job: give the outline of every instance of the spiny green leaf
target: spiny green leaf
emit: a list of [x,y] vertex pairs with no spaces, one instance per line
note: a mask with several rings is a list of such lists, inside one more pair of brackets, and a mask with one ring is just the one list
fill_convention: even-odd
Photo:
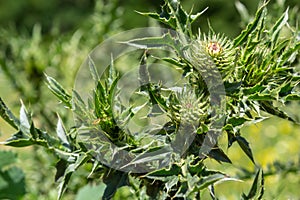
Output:
[[20,123],[19,118],[18,120],[5,104],[0,96],[0,116],[8,123],[13,127],[16,129],[18,129],[20,125]]
[[58,118],[58,122],[56,128],[56,132],[58,137],[62,143],[62,144],[67,146],[68,148],[70,145],[70,144],[67,137],[65,128],[61,119],[59,115],[57,113]]
[[241,148],[250,159],[255,165],[255,162],[253,156],[252,151],[249,144],[246,139],[241,136],[237,136],[235,137],[238,143]]
[[171,176],[180,174],[181,172],[181,170],[180,166],[176,165],[177,164],[173,164],[169,169],[165,168],[159,169],[155,171],[151,172],[147,173],[149,174],[143,175],[148,178],[155,179],[161,177]]
[[236,47],[247,40],[250,33],[254,31],[259,23],[262,19],[263,15],[263,11],[265,10],[266,4],[263,4],[258,10],[254,19],[251,23],[249,23],[245,30],[243,30],[241,34],[234,40],[234,46]]
[[204,8],[201,12],[197,12],[199,13],[192,15],[194,14],[191,14],[189,15],[190,19],[190,24],[193,24],[202,14],[208,10],[208,7]]
[[232,145],[236,140],[236,138],[234,134],[230,129],[229,131],[225,131],[227,132],[228,144],[228,148],[232,146]]
[[123,186],[128,185],[128,174],[125,173],[120,171],[114,171],[110,170],[110,172],[103,177],[103,181],[106,185],[106,187],[103,196],[103,200],[106,200],[111,199],[117,190],[119,188]]
[[97,83],[98,83],[99,80],[100,82],[100,78],[98,73],[94,62],[90,56],[88,59],[88,61],[90,70],[92,77],[96,84]]
[[160,106],[160,108],[161,108],[166,111],[167,109],[168,111],[168,107],[166,101],[156,89],[152,88],[151,88],[149,92],[150,97],[151,101],[152,104],[155,105],[156,105],[156,104]]
[[148,70],[147,61],[147,52],[146,49],[141,59],[139,66],[139,76],[138,78],[140,83],[141,89],[141,91],[145,91],[149,85],[151,81],[150,75]]
[[117,73],[115,69],[114,63],[114,59],[112,55],[111,57],[111,62],[109,70],[108,80],[108,84],[109,86],[113,84],[112,83],[117,77]]
[[[248,195],[243,194],[242,197],[242,198],[246,200],[256,198],[254,197],[258,195],[258,189],[260,186],[261,190],[259,192],[259,197],[256,199],[261,199],[263,194],[264,188],[264,183],[263,172],[260,170],[258,170],[255,177],[250,190],[248,194]],[[261,173],[261,182],[259,187],[259,176]]]
[[195,162],[193,161],[191,161],[191,163],[188,164],[188,170],[191,175],[197,175],[195,174],[199,175],[205,170],[205,166],[202,161],[197,162],[196,164],[192,164],[192,162]]
[[262,101],[260,100],[267,101],[276,100],[276,98],[270,94],[266,94],[256,93],[255,94],[249,95],[248,98],[250,100]]
[[279,57],[280,61],[279,63],[278,61],[278,66],[282,66],[287,62],[291,63],[292,62],[296,59],[296,55],[300,53],[298,53],[300,49],[300,42],[299,42],[295,44],[295,46],[289,48],[281,54],[280,59]]
[[167,33],[162,36],[158,37],[147,37],[135,39],[124,42],[122,43],[136,47],[140,49],[162,49],[166,47],[170,47],[176,50],[180,51],[180,47],[179,45],[175,43],[175,38],[174,38],[169,34],[171,33]]
[[218,148],[214,148],[216,149],[212,149],[208,154],[208,156],[214,159],[219,162],[221,162],[232,163],[228,156],[224,153],[222,149]]
[[89,156],[88,155],[84,153],[79,153],[81,154],[77,155],[77,159],[76,159],[75,163],[69,164],[65,171],[64,175],[60,178],[59,178],[58,182],[61,184],[59,184],[58,195],[58,200],[62,198],[63,193],[64,193],[72,175],[77,169],[89,160]]
[[106,103],[107,93],[107,92],[102,84],[100,80],[97,82],[96,89],[96,94],[98,97],[99,102]]
[[225,90],[227,95],[230,95],[232,93],[239,92],[240,88],[241,88],[242,82],[235,82],[231,83],[227,81],[225,81],[224,84]]
[[274,48],[277,42],[279,34],[282,29],[285,24],[286,26],[286,24],[288,20],[288,10],[289,10],[288,8],[282,16],[281,14],[281,17],[277,20],[275,24],[272,28],[270,32],[271,36],[271,39],[273,47]]
[[103,109],[103,107],[101,103],[100,98],[95,91],[94,93],[93,91],[94,95],[94,108],[95,106],[94,111],[97,118],[103,117],[101,116]]
[[68,165],[68,162],[66,160],[62,159],[61,159],[56,163],[55,168],[56,168],[55,181],[58,181],[60,177],[61,178],[64,175]]
[[28,136],[30,135],[25,135],[21,130],[14,134],[8,139],[4,142],[0,142],[0,144],[3,144],[9,146],[17,147],[21,147],[30,146],[36,144],[45,147],[49,148],[58,143],[57,142],[57,141],[45,132],[42,131],[38,129],[34,128],[35,134],[39,137],[35,138]]
[[277,116],[284,119],[287,119],[293,122],[294,123],[295,123],[297,122],[286,113],[282,111],[277,107],[272,104],[272,102],[266,101],[260,101],[260,105],[262,109],[263,110],[269,113],[270,114]]
[[177,27],[177,29],[182,30],[184,32],[185,32],[187,27],[184,25],[187,25],[189,18],[186,12],[183,10],[181,5],[179,1],[167,0],[169,4],[169,7],[172,11],[174,16],[175,16]]
[[266,86],[260,84],[256,84],[255,86],[250,87],[246,87],[242,88],[243,94],[248,95],[252,95],[258,93],[259,93],[267,88],[266,87]]
[[171,18],[168,12],[167,14],[167,11],[162,10],[164,11],[160,14],[156,13],[145,13],[136,11],[137,13],[142,15],[145,16],[150,17],[169,26],[174,29],[176,28],[176,22],[174,18],[172,16]]
[[290,94],[284,97],[285,101],[296,101],[294,100],[299,101],[300,99],[300,94]]
[[186,64],[179,61],[174,58],[166,57],[160,59],[164,61],[165,61],[171,64],[179,67],[183,69],[183,68],[187,66]]
[[21,100],[20,116],[20,130],[25,134],[30,135],[31,119],[30,115],[28,114],[25,106]]
[[38,134],[41,132],[37,131],[37,129],[35,127],[33,122],[31,122],[30,129],[30,133],[32,137],[34,140],[38,139],[38,137],[42,138],[43,137]]
[[116,91],[115,90],[117,89],[117,85],[119,80],[119,77],[115,77],[111,83],[108,90],[107,102],[111,105],[113,104],[114,98],[113,100]]
[[139,14],[153,18],[158,21],[163,23],[176,30],[182,33],[186,33],[192,35],[190,26],[209,8],[206,8],[202,11],[194,15],[190,14],[187,13],[182,7],[179,1],[164,1],[166,2],[164,6],[162,6],[162,10],[160,14],[156,13],[144,13],[138,12]]
[[30,146],[34,144],[34,141],[33,141],[29,139],[19,139],[15,140],[8,140],[4,142],[1,142],[0,144],[3,144],[7,146],[18,147],[23,147]]
[[201,190],[207,188],[208,186],[213,184],[227,177],[225,176],[227,175],[225,175],[221,173],[217,174],[210,175],[206,177],[201,178],[200,182],[197,185],[197,189]]
[[[70,180],[71,176],[73,173],[74,172],[69,172],[65,174],[63,178],[61,178],[58,180],[60,183],[58,187],[58,195],[57,200],[59,200],[63,197],[62,196],[66,189],[67,185]],[[61,181],[59,180],[62,179]]]
[[76,115],[76,120],[81,120],[83,123],[85,120],[85,123],[87,119],[93,119],[94,114],[92,112],[88,112],[87,108],[84,102],[78,93],[75,90],[73,91],[72,106],[73,104],[72,109],[73,111]]
[[242,125],[246,122],[250,120],[251,119],[247,119],[243,117],[232,117],[228,119],[227,122],[227,123],[232,125],[234,127]]
[[126,165],[121,168],[124,168],[133,165],[133,166],[137,164],[146,163],[150,163],[155,161],[159,161],[167,159],[170,159],[170,149],[166,148],[164,148],[151,152],[149,151],[148,153],[147,151],[139,155],[129,163]]
[[174,175],[170,180],[165,183],[165,187],[167,191],[167,193],[171,190],[173,186],[177,185],[179,181],[179,177],[176,175]]
[[71,101],[71,97],[61,85],[53,78],[45,74],[46,78],[48,83],[47,82],[48,87],[54,95],[58,97],[68,108],[72,108]]

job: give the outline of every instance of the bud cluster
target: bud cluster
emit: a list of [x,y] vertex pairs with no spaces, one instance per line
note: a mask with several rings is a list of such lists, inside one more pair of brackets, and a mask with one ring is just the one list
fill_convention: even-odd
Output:
[[213,70],[217,68],[221,73],[224,78],[230,77],[229,76],[233,77],[234,69],[234,62],[236,53],[231,40],[222,35],[218,34],[214,34],[210,33],[207,35],[199,33],[196,40],[192,41],[188,49],[185,53],[185,57],[192,65],[196,69],[200,72],[202,76],[212,76],[207,74],[212,74]]
[[200,122],[206,118],[207,116],[208,101],[203,101],[203,96],[197,97],[195,93],[192,89],[183,88],[182,91],[178,92],[179,93],[174,94],[173,98],[172,103],[170,106],[172,111],[172,115],[175,120],[176,121],[181,123],[182,124],[187,124],[185,123],[191,124],[195,126],[199,126],[199,122]]

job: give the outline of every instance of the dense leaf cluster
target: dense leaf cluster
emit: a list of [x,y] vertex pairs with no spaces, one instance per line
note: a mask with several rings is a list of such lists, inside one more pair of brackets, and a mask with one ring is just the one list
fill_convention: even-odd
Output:
[[[110,199],[121,186],[129,186],[134,192],[134,196],[139,199],[168,199],[172,198],[197,199],[201,198],[201,191],[208,188],[212,198],[216,199],[214,184],[236,179],[222,172],[209,169],[205,166],[205,159],[212,158],[220,162],[232,163],[230,159],[218,145],[217,140],[219,133],[227,134],[229,149],[235,141],[255,165],[255,160],[248,142],[239,131],[244,125],[266,119],[271,114],[298,123],[279,108],[292,100],[300,100],[298,85],[300,77],[294,66],[299,65],[300,33],[293,26],[288,24],[288,9],[272,26],[268,23],[266,3],[260,6],[253,21],[233,41],[211,30],[206,36],[203,32],[196,36],[192,32],[191,25],[201,14],[192,15],[183,10],[179,2],[166,0],[161,13],[141,13],[167,25],[177,31],[177,35],[167,33],[161,37],[143,38],[127,41],[129,45],[142,44],[149,50],[168,46],[174,54],[167,57],[161,57],[156,59],[170,64],[181,72],[188,83],[179,90],[165,89],[158,83],[151,83],[147,67],[147,58],[152,51],[144,53],[140,63],[139,79],[142,85],[137,92],[147,100],[145,105],[127,107],[114,102],[118,95],[117,83],[120,77],[112,64],[105,80],[100,79],[92,59],[89,60],[89,67],[95,83],[95,87],[86,103],[75,90],[71,95],[53,78],[46,76],[49,88],[67,108],[75,112],[76,124],[70,129],[65,128],[59,116],[56,128],[57,137],[35,127],[30,114],[22,103],[19,117],[14,116],[1,99],[0,104],[0,114],[17,132],[2,144],[18,147],[40,145],[55,153],[58,157],[56,180],[60,183],[59,199],[67,187],[72,175],[81,165],[93,164],[89,177],[91,181],[99,181],[104,182],[103,199]],[[169,120],[161,130],[147,130],[136,135],[128,135],[123,131],[129,121],[146,105],[159,105],[159,113],[166,113]],[[248,194],[242,194],[240,198],[247,199],[256,198],[261,199],[264,191],[264,183],[263,172],[259,169]],[[209,151],[200,152],[201,147],[206,144],[206,138],[210,139],[212,147]],[[146,173],[132,173],[133,169],[140,166],[145,168]],[[216,102],[220,102],[226,106],[221,109],[212,106]],[[288,29],[290,35],[280,35],[283,28]],[[123,150],[129,151],[129,155],[123,156]],[[127,172],[109,168],[112,166]],[[148,136],[152,131],[157,134]],[[144,117],[150,116],[147,111]],[[161,154],[150,154],[157,151]],[[217,95],[211,95],[212,90]],[[140,164],[146,162],[146,166]]]

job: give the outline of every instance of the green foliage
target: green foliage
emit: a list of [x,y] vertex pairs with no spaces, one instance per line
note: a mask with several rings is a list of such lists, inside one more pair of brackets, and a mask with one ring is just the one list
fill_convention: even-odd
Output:
[[0,198],[3,199],[21,199],[24,195],[26,193],[25,188],[25,175],[21,169],[13,165],[16,161],[16,154],[10,151],[0,151],[0,158],[1,156],[0,165]]
[[103,195],[106,185],[102,183],[103,184],[96,185],[98,186],[87,185],[80,189],[77,195],[75,200],[86,200],[84,199],[96,200],[100,199]]
[[[12,86],[9,90],[19,95],[25,104],[35,104],[32,108],[34,113],[39,116],[38,122],[47,125],[50,129],[55,126],[55,113],[59,112],[65,120],[67,117],[62,109],[43,109],[48,106],[53,106],[54,99],[45,87],[45,82],[48,76],[43,76],[46,72],[58,78],[61,84],[70,87],[73,85],[74,78],[85,56],[90,50],[93,47],[103,40],[106,36],[121,28],[120,27],[121,22],[117,19],[123,12],[117,9],[118,4],[118,0],[114,0],[109,3],[102,1],[97,1],[92,12],[86,19],[89,22],[82,25],[76,30],[65,33],[58,27],[61,25],[53,23],[53,31],[45,30],[47,25],[36,23],[30,31],[23,31],[13,26],[4,27],[0,29],[0,68],[2,73]],[[19,2],[20,6],[26,6]],[[18,103],[12,100],[12,104]],[[56,9],[60,10],[61,6]],[[72,18],[76,19],[77,15]],[[64,73],[68,70],[68,74]]]
[[[68,110],[74,113],[76,121],[74,126],[68,129],[59,113],[56,127],[56,134],[36,128],[32,115],[21,101],[20,115],[16,117],[0,98],[0,115],[9,124],[16,129],[16,133],[2,144],[15,147],[38,145],[43,147],[58,157],[55,179],[59,183],[58,198],[60,200],[71,182],[73,174],[83,167],[87,167],[90,173],[87,177],[91,183],[78,192],[77,199],[88,198],[91,194],[94,198],[111,199],[124,186],[129,187],[134,199],[168,199],[172,198],[199,199],[207,188],[213,200],[218,198],[213,186],[231,180],[238,181],[238,178],[207,167],[205,162],[209,157],[220,163],[233,163],[217,141],[208,152],[201,152],[201,147],[206,144],[206,137],[212,141],[218,138],[217,131],[227,135],[227,147],[230,148],[235,142],[257,168],[251,146],[245,137],[241,135],[241,128],[247,124],[252,124],[265,119],[272,115],[298,123],[298,122],[282,110],[282,106],[292,101],[300,100],[298,85],[300,78],[295,66],[299,65],[299,52],[300,46],[299,31],[293,24],[288,24],[289,14],[288,9],[280,16],[274,25],[268,22],[267,3],[261,4],[254,18],[238,36],[232,40],[221,34],[217,34],[212,28],[206,35],[199,30],[199,34],[195,35],[192,30],[192,25],[202,12],[194,15],[186,12],[178,1],[166,0],[161,13],[139,13],[161,22],[177,31],[178,35],[167,33],[161,37],[141,38],[124,42],[124,44],[142,46],[142,51],[159,49],[168,46],[173,54],[166,57],[155,57],[161,62],[167,62],[180,71],[189,84],[177,90],[166,89],[160,83],[151,83],[151,77],[147,65],[150,52],[143,52],[139,70],[139,80],[142,84],[137,93],[147,100],[142,106],[134,104],[127,107],[118,102],[120,91],[117,84],[120,79],[120,75],[113,66],[113,61],[104,78],[99,76],[93,60],[89,59],[89,68],[95,84],[91,96],[85,102],[76,90],[69,94],[60,83],[50,76],[45,74],[45,79],[50,90]],[[158,130],[143,130],[135,135],[127,135],[123,128],[128,126],[129,121],[137,116],[139,111],[150,105],[159,105],[159,113],[167,113],[168,121],[157,134],[148,134]],[[248,194],[241,194],[241,199],[262,199],[264,192],[264,172],[258,169]],[[7,76],[14,80],[13,71],[6,66],[8,62],[2,56],[3,69]],[[40,74],[44,71],[46,63],[33,68],[29,67],[29,71]],[[224,95],[226,105],[223,110],[210,105],[221,100]],[[143,173],[135,173],[134,169],[142,163],[147,163]],[[46,62],[42,57],[48,54],[40,53],[34,61]],[[21,93],[26,92],[21,83],[16,82],[16,87]],[[41,77],[33,85],[41,92]],[[39,43],[39,31],[36,30],[32,40]],[[288,29],[290,35],[280,35],[283,28]],[[38,101],[39,95],[33,94],[27,97]],[[152,113],[144,112],[142,118],[146,118]],[[123,155],[123,150],[130,152],[129,156]],[[111,166],[125,171],[120,171],[109,168]],[[239,12],[244,12],[242,7],[239,3]],[[224,86],[224,94],[219,87]],[[214,97],[210,91],[217,93]],[[165,167],[157,167],[166,163]],[[99,156],[103,162],[99,163]]]
[[[264,191],[264,186],[263,188],[264,182],[264,176],[262,171],[261,173],[260,169],[256,174],[256,175],[253,182],[252,186],[248,194],[248,195],[243,194],[242,197],[244,199],[262,199]],[[259,183],[258,184],[259,178],[260,175],[261,177],[260,186],[258,185]]]

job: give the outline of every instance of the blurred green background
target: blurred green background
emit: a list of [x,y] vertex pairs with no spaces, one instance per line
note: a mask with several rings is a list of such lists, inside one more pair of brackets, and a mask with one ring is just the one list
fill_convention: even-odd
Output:
[[[69,113],[65,113],[55,98],[46,87],[43,78],[44,71],[53,76],[65,85],[71,91],[74,77],[78,68],[91,50],[107,37],[116,33],[133,28],[157,25],[154,21],[139,15],[134,11],[151,12],[159,11],[163,0],[126,0],[102,0],[98,1],[90,0],[51,0],[47,1],[29,0],[22,0],[14,1],[0,0],[0,95],[16,115],[20,106],[19,98],[33,111],[38,126],[51,132],[55,129],[53,125],[56,121],[55,113],[59,112],[67,124],[72,125],[72,121]],[[270,174],[266,178],[266,186],[265,199],[299,199],[300,195],[300,166],[299,162],[300,154],[300,127],[283,120],[272,118],[262,123],[245,127],[241,133],[250,141],[257,164],[261,166],[267,171],[276,171],[275,175]],[[245,1],[240,1],[248,11],[247,15],[241,16],[236,8],[236,0],[203,0],[199,1],[181,0],[183,7],[187,10],[200,11],[208,7],[209,8],[197,22],[194,28],[196,33],[198,28],[205,32],[208,30],[208,20],[216,32],[222,32],[230,38],[237,36],[245,25],[254,16],[259,0]],[[18,166],[26,173],[27,193],[23,199],[56,199],[56,186],[54,182],[55,166],[55,157],[45,153],[42,148],[32,148],[12,149],[0,145],[0,149],[9,149],[19,154]],[[227,151],[234,165],[221,165],[211,160],[207,160],[207,164],[212,168],[225,170],[230,176],[241,172],[240,167],[253,172],[254,167],[239,148],[234,146]],[[216,192],[220,199],[236,199],[238,194],[249,190],[250,181],[243,182],[228,182],[216,186]],[[284,11],[283,7],[289,6],[295,13],[299,13],[300,0],[272,0],[268,8],[275,19]],[[65,199],[74,199],[78,188],[83,187],[87,180],[82,181],[88,169],[82,169],[73,180],[67,193]],[[0,118],[0,141],[7,139],[14,130],[7,125]],[[300,120],[300,106],[296,104],[287,105],[287,111],[292,113]],[[116,199],[122,199],[131,193],[125,189],[116,195]],[[226,150],[225,135],[221,140]],[[291,166],[290,174],[286,172],[285,168]],[[277,161],[285,166],[276,165]],[[295,19],[299,19],[298,15]]]

